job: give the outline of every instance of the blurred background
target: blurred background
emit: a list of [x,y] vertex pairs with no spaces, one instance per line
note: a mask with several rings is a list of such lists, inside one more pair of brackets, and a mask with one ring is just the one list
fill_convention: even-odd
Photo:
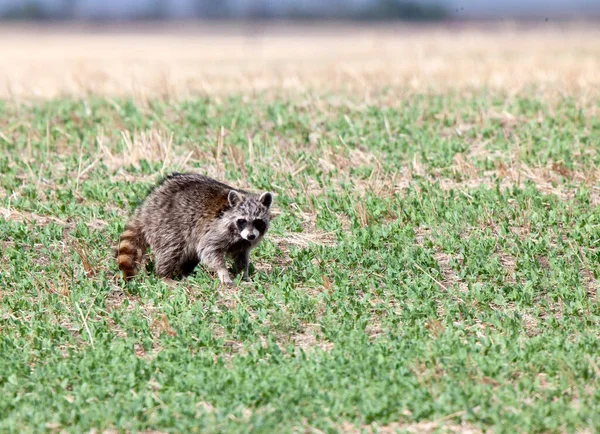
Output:
[[544,91],[595,94],[600,83],[600,0],[172,0],[0,0],[0,98],[75,96],[95,94],[142,98],[253,92],[346,91],[366,97],[385,89],[400,92],[445,92],[451,90],[497,89],[514,93],[533,87]]
[[292,19],[403,20],[489,19],[587,18],[600,16],[600,0],[507,0],[503,1],[489,0],[0,0],[0,14],[5,19],[60,20],[64,19],[99,20],[194,19]]

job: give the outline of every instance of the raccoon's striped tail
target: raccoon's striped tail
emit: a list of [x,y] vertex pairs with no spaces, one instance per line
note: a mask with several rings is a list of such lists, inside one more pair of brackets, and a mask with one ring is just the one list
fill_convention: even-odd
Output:
[[120,240],[117,255],[118,268],[123,272],[123,276],[125,280],[131,279],[137,272],[143,257],[145,251],[147,247],[147,243],[141,230],[141,223],[134,218],[127,223],[124,231],[120,236]]

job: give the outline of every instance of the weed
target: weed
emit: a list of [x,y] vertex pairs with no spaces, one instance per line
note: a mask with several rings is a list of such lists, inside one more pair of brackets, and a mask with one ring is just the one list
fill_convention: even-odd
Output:
[[[313,101],[320,109],[307,109],[302,99],[198,99],[175,103],[154,99],[147,106],[129,99],[59,99],[22,106],[0,104],[0,232],[1,248],[0,431],[20,432],[52,430],[150,430],[186,432],[263,432],[303,430],[431,431],[438,427],[459,431],[572,431],[600,426],[597,386],[600,360],[598,292],[599,260],[598,119],[570,98],[551,103],[532,95],[504,99],[483,95],[417,96],[388,105],[342,105],[325,97]],[[179,283],[160,281],[148,268],[127,286],[118,279],[113,250],[127,217],[161,173],[185,169],[220,177],[241,187],[274,190],[280,214],[262,245],[252,254],[255,268],[251,282],[225,291],[203,269]]]

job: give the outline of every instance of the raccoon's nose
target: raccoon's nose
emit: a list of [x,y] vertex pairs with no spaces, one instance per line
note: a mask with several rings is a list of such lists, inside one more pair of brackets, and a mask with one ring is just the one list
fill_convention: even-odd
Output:
[[254,233],[249,233],[247,236],[247,239],[249,240],[253,240],[257,237],[256,236]]

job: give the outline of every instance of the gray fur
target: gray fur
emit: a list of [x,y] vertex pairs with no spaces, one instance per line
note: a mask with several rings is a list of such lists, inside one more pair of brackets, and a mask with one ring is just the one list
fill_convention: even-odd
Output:
[[[123,253],[119,253],[119,267],[128,279],[135,274],[142,258],[129,254],[148,245],[154,253],[156,273],[162,277],[174,277],[188,274],[199,263],[216,272],[221,282],[227,284],[232,282],[224,260],[228,256],[233,259],[236,272],[242,272],[244,280],[248,278],[249,252],[261,241],[268,229],[271,218],[270,209],[272,194],[268,192],[258,195],[234,188],[210,178],[197,174],[174,174],[169,176],[154,189],[132,216],[121,238]],[[259,233],[255,239],[242,239],[242,230],[247,238]],[[132,246],[132,239],[139,241]]]

